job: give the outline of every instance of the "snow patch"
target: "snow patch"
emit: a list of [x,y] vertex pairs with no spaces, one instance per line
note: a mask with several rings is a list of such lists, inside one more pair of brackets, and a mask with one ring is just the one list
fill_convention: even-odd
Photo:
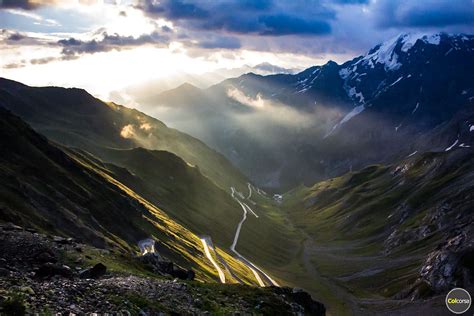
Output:
[[419,106],[419,102],[418,102],[415,107],[413,111],[412,112],[413,115],[417,110]]
[[407,157],[411,157],[415,155],[418,151],[414,151],[414,152],[408,155]]
[[459,141],[459,139],[457,139],[452,145],[445,149],[445,151],[449,151],[457,145]]
[[329,133],[328,133],[323,137],[325,138],[332,134],[335,130],[343,124],[347,122],[351,119],[365,110],[365,106],[363,105],[362,105],[354,107],[349,113],[347,113],[341,121],[333,126]]
[[346,115],[339,123],[338,125],[341,125],[347,122],[351,119],[365,110],[364,104],[359,106],[355,107],[352,111],[347,114]]
[[348,92],[348,96],[353,99],[356,98],[358,98],[360,103],[364,103],[365,99],[362,93],[356,91],[355,87],[351,87]]
[[350,70],[348,68],[344,68],[340,70],[339,73],[340,77],[345,80],[350,74]]
[[396,80],[396,81],[391,84],[390,83],[390,87],[395,85],[396,84],[401,80],[403,79],[403,76],[401,76],[401,77]]
[[302,93],[306,92],[309,88],[310,87],[306,87],[296,92],[296,94],[301,93]]
[[472,124],[471,126],[470,124],[469,131],[472,132],[474,131],[474,124]]

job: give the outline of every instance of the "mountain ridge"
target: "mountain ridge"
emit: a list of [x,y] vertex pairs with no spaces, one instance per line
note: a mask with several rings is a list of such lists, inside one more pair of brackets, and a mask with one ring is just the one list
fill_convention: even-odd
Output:
[[[264,76],[248,74],[235,78],[231,78],[202,91],[202,98],[186,98],[184,93],[178,98],[156,98],[156,104],[165,104],[173,107],[172,114],[161,113],[164,120],[204,141],[224,154],[259,185],[276,190],[287,190],[302,182],[308,185],[312,182],[339,175],[353,168],[361,168],[370,163],[390,163],[416,150],[420,151],[434,149],[426,146],[411,148],[403,139],[413,135],[415,144],[427,139],[427,144],[435,142],[434,136],[429,136],[435,128],[458,116],[459,112],[470,112],[474,101],[474,90],[472,76],[474,69],[474,35],[440,33],[425,35],[403,33],[376,46],[363,55],[341,64],[329,62],[324,65],[314,66],[292,75],[281,74]],[[288,122],[275,121],[273,113],[289,117]],[[194,116],[204,123],[199,126],[188,124]],[[255,152],[262,160],[244,154],[250,151]],[[455,139],[444,140],[443,147],[447,148]],[[189,109],[188,104],[195,104],[199,109]],[[261,168],[263,160],[269,168]],[[145,110],[153,114],[153,107]],[[289,125],[290,116],[294,123]],[[347,154],[342,153],[345,147]]]
[[[163,122],[142,113],[134,109],[130,109],[114,103],[105,103],[94,97],[82,89],[72,88],[68,89],[57,87],[34,88],[6,79],[2,79],[0,100],[2,104],[28,121],[48,137],[60,143],[65,143],[69,146],[82,147],[95,154],[100,156],[101,146],[119,148],[147,147],[153,149],[163,149],[174,153],[193,165],[199,165],[206,175],[223,188],[227,188],[231,185],[240,185],[245,186],[247,181],[234,166],[230,163],[218,152],[210,148],[198,139],[166,126]],[[232,182],[225,178],[225,174],[232,175]],[[88,134],[92,134],[94,139],[92,144]]]

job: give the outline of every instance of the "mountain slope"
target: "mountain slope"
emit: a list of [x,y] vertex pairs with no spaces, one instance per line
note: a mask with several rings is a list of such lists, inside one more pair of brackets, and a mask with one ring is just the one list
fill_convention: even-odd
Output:
[[301,254],[308,264],[324,278],[344,289],[346,301],[354,300],[363,308],[379,314],[390,314],[397,310],[409,307],[412,300],[435,298],[424,303],[427,308],[432,308],[432,312],[444,312],[444,297],[448,290],[454,287],[472,288],[474,277],[472,262],[474,247],[472,240],[474,219],[471,210],[474,204],[474,186],[473,151],[469,148],[459,148],[448,152],[418,154],[390,166],[376,165],[332,179],[320,182],[311,187],[301,187],[284,195],[283,202],[292,223],[305,231],[309,235]]
[[[235,228],[241,217],[241,210],[239,206],[231,197],[227,190],[223,190],[202,174],[198,168],[192,167],[178,157],[171,153],[163,151],[153,151],[140,148],[127,150],[109,149],[105,152],[109,163],[95,162],[106,170],[112,170],[117,179],[141,195],[149,201],[163,209],[170,216],[192,231],[200,235],[209,235],[213,237],[215,243],[223,247],[228,247],[232,242]],[[94,159],[85,153],[81,153],[84,159]]]
[[66,145],[84,149],[106,160],[104,153],[106,148],[129,149],[136,147],[144,147],[150,149],[165,150],[174,153],[189,163],[198,166],[202,172],[225,190],[232,185],[246,186],[246,178],[220,154],[209,148],[202,142],[181,132],[167,127],[161,122],[138,111],[111,103],[107,104],[93,97],[85,91],[80,89],[68,89],[55,87],[37,88],[30,87],[4,79],[0,79],[0,100],[1,104],[23,118],[37,130],[53,140]]
[[[156,110],[145,108],[151,113],[159,113],[165,121],[201,139],[224,154],[258,184],[276,189],[288,189],[302,183],[308,184],[374,163],[388,163],[397,161],[415,151],[444,150],[456,140],[453,130],[439,142],[433,132],[467,112],[472,112],[474,104],[473,74],[474,70],[474,36],[461,34],[455,35],[442,33],[429,35],[417,34],[402,34],[374,47],[366,54],[340,65],[331,61],[324,65],[311,67],[295,75],[284,74],[265,76],[250,74],[226,80],[186,99],[186,91],[175,90],[172,95],[165,92],[155,98]],[[187,123],[186,118],[194,117],[205,123],[197,127]],[[473,121],[466,121],[462,129],[469,129]],[[171,112],[159,112],[162,107],[169,107]],[[466,138],[466,145],[470,144],[470,138]],[[408,136],[413,142],[405,142]]]
[[[0,185],[1,221],[9,221],[45,232],[69,236],[102,248],[113,248],[124,254],[137,250],[136,241],[152,236],[159,240],[158,251],[163,255],[185,267],[194,269],[198,279],[207,281],[218,280],[217,273],[204,256],[200,239],[192,232],[174,221],[160,209],[117,180],[114,175],[109,173],[87,160],[74,155],[67,154],[31,129],[17,117],[0,107],[1,156],[0,161],[0,172],[3,180]],[[240,279],[250,284],[254,282],[250,271],[238,261],[227,254],[225,250],[218,250]]]

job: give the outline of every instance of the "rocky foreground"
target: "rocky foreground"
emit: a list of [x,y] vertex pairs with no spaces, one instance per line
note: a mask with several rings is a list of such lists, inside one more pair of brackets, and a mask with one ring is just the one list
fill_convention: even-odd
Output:
[[189,271],[183,271],[169,262],[165,271],[158,271],[156,266],[150,267],[150,260],[131,256],[115,255],[113,250],[101,250],[80,243],[70,238],[41,234],[32,229],[27,229],[11,224],[0,224],[0,315],[47,314],[67,314],[104,313],[141,315],[224,314],[303,315],[325,315],[325,306],[312,300],[308,293],[295,289],[270,287],[260,288],[238,285],[206,284],[190,280],[194,275]]

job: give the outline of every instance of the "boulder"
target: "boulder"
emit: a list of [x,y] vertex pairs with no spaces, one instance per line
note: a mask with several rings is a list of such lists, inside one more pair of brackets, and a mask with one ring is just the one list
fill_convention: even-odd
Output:
[[145,264],[149,269],[155,273],[163,275],[170,275],[177,278],[184,280],[193,280],[195,276],[194,271],[190,270],[186,270],[175,265],[173,262],[169,261],[162,260],[162,257],[154,253],[149,253],[138,257],[138,260]]
[[97,263],[97,264],[90,268],[85,269],[79,272],[79,277],[83,279],[97,279],[101,277],[106,274],[107,268],[104,264],[100,263]]
[[310,294],[301,289],[297,288],[294,289],[286,287],[274,287],[276,293],[284,295],[290,298],[304,309],[304,314],[313,315],[320,315],[322,316],[326,314],[326,310],[325,305],[321,303],[313,300]]

